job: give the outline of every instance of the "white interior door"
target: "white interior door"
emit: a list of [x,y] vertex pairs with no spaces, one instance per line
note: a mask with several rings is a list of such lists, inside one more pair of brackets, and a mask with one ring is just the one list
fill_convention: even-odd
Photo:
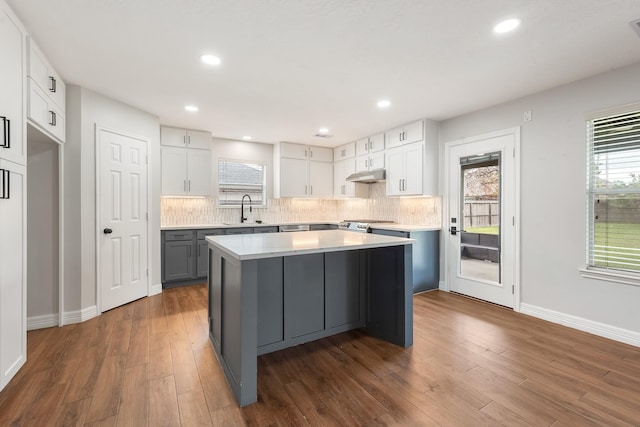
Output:
[[516,147],[519,130],[512,130],[507,132],[449,143],[446,151],[448,171],[447,183],[448,229],[446,236],[447,258],[447,278],[449,290],[480,299],[513,308],[515,300],[518,256],[516,242],[516,208],[517,204],[516,167]]
[[101,298],[101,311],[105,311],[148,295],[147,214],[147,142],[142,140],[104,129],[98,129],[99,156],[98,211],[98,252],[99,286]]

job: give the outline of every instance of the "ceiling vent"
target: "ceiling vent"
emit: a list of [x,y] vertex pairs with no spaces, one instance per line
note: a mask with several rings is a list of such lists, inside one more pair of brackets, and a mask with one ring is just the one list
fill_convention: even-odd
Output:
[[638,19],[631,22],[630,23],[630,24],[635,32],[640,36],[640,19]]
[[318,133],[314,135],[316,137],[328,139],[333,137],[333,135],[324,133]]

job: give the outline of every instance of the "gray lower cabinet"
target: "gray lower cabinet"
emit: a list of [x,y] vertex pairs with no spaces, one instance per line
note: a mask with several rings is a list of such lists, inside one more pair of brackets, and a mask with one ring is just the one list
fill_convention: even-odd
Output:
[[164,276],[166,281],[190,279],[194,276],[193,249],[193,245],[192,241],[171,241],[164,244],[165,250]]
[[376,229],[374,228],[371,233],[399,237],[412,238],[416,240],[413,246],[413,253],[412,257],[413,265],[413,289],[414,293],[435,289],[439,288],[439,230],[413,231],[409,232],[392,230]]
[[194,249],[193,245],[194,233],[192,230],[172,230],[163,233],[163,240],[162,251],[163,265],[162,274],[163,282],[189,279],[194,277],[195,270]]
[[201,282],[207,277],[208,267],[208,248],[205,237],[212,235],[239,234],[266,233],[278,232],[278,226],[261,226],[257,227],[218,228],[206,229],[176,230],[167,230],[162,232],[162,279],[163,287],[168,287],[186,285]]

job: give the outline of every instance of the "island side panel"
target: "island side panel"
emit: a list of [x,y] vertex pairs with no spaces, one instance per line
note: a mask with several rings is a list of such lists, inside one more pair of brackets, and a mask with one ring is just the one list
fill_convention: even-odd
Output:
[[[228,383],[236,399],[240,406],[246,406],[257,401],[257,303],[258,261],[254,260],[240,261],[227,257],[210,246],[213,253],[210,258],[213,262],[209,269],[210,288],[212,292],[210,306],[213,311],[210,315],[213,323],[213,338],[212,343],[225,374]],[[219,324],[219,344],[216,344],[216,331]],[[216,325],[216,318],[220,319]]]
[[366,331],[371,335],[397,345],[408,347],[413,344],[413,306],[412,249],[411,245],[397,246],[369,249],[368,253],[367,308],[367,322]]
[[284,316],[283,267],[283,257],[261,259],[258,261],[258,277],[260,282],[257,290],[258,294],[258,354],[262,353],[261,347],[272,344],[281,343],[284,339]]
[[209,323],[209,336],[215,351],[219,354],[220,352],[222,313],[222,257],[211,249],[209,249],[208,279],[209,291],[208,295],[209,303],[208,313]]

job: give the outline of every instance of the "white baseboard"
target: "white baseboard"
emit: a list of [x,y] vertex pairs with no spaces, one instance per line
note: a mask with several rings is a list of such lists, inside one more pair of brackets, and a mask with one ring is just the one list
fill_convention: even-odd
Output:
[[35,316],[27,318],[27,331],[40,329],[53,327],[58,325],[58,314],[49,314],[47,315]]
[[520,303],[520,313],[525,314],[586,332],[635,346],[640,347],[640,333],[633,331],[601,323],[544,308],[523,303]]
[[156,295],[162,293],[162,284],[154,284],[156,285],[151,285],[149,292],[149,296],[151,296]]
[[65,325],[76,323],[80,323],[90,319],[98,315],[96,306],[92,306],[84,309],[70,312],[65,312],[63,317],[63,321]]
[[449,290],[446,284],[447,283],[443,281],[439,281],[439,290],[447,291]]

